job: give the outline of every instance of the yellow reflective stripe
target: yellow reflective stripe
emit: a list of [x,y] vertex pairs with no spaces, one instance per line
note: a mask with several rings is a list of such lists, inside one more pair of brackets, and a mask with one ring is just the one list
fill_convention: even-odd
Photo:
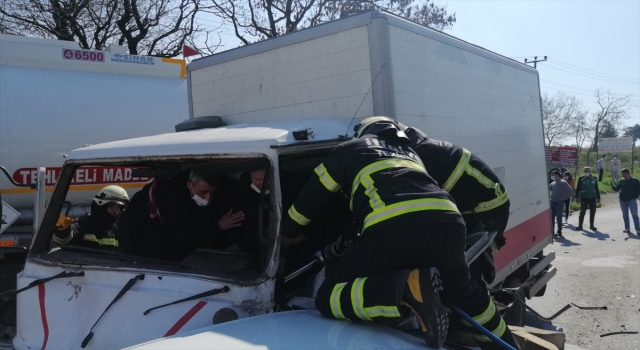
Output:
[[398,202],[373,211],[365,218],[363,226],[363,231],[367,228],[380,222],[401,215],[413,212],[428,210],[437,210],[458,212],[456,205],[452,202],[446,199],[434,198],[422,198],[418,199]]
[[363,286],[367,278],[356,278],[352,284],[351,295],[351,300],[353,309],[356,316],[361,319],[371,321],[371,320],[367,315],[364,310]]
[[467,150],[463,148],[463,153],[459,161],[454,170],[442,187],[443,190],[450,192],[460,178],[464,172],[468,164],[471,157],[471,153]]
[[111,246],[118,247],[119,243],[117,239],[113,238],[105,238],[99,239],[93,234],[86,234],[82,237],[84,241],[93,242],[98,244],[101,246]]
[[461,214],[469,214],[474,212],[476,213],[485,212],[496,208],[506,203],[508,199],[508,196],[506,192],[502,192],[497,198],[487,201],[479,203],[477,207],[472,211],[466,211]]
[[374,180],[369,176],[363,177],[362,183],[365,188],[365,193],[370,199],[370,206],[375,209],[376,208],[380,208],[386,205],[385,204],[377,193],[377,189],[374,185]]
[[99,244],[99,242],[95,235],[93,234],[86,234],[83,236],[83,240],[86,241],[94,242]]
[[310,223],[311,220],[310,220],[303,215],[298,212],[293,205],[289,208],[288,214],[292,220],[299,224],[303,226],[305,226]]
[[[505,322],[502,318],[497,328],[491,331],[491,333],[492,333],[499,338],[503,336],[505,332],[507,327]],[[472,333],[473,338],[477,341],[482,342],[492,342],[492,340],[487,336],[483,334],[478,334]]]
[[119,241],[114,238],[101,238],[98,243],[102,246],[111,246],[118,247],[119,245]]
[[[501,338],[504,334],[504,333],[507,329],[507,325],[502,318],[501,318],[497,328],[491,331],[496,337]],[[475,340],[481,342],[485,343],[492,342],[491,338],[487,337],[486,335],[482,334],[471,333],[471,334]],[[471,327],[471,326],[468,322],[464,321],[461,323],[463,323],[467,326]]]
[[486,310],[481,314],[477,316],[473,317],[473,320],[482,325],[486,323],[491,320],[491,318],[495,315],[496,309],[494,303],[490,301],[488,306]]
[[492,331],[493,334],[500,338],[503,336],[506,330],[506,324],[505,322],[501,317],[500,322],[500,323],[498,327]]
[[[350,207],[353,211],[353,198],[358,187],[365,177],[370,177],[370,175],[376,172],[384,170],[390,168],[399,168],[401,167],[413,169],[419,171],[427,173],[423,165],[416,163],[412,161],[400,159],[386,159],[376,162],[372,163],[361,169],[354,179],[351,196]],[[365,186],[364,182],[362,186]]]
[[346,319],[341,309],[341,304],[340,299],[341,293],[344,287],[348,283],[340,283],[335,285],[330,298],[330,305],[333,316],[338,319]]
[[483,334],[478,334],[472,333],[473,338],[478,342],[492,342],[492,340],[490,338]]
[[320,182],[324,185],[326,189],[332,192],[337,192],[341,187],[330,175],[327,170],[323,163],[319,165],[319,166],[314,169],[315,173],[318,175]]
[[396,306],[373,306],[375,307],[370,307],[363,309],[369,318],[378,317],[387,317],[391,318],[396,317],[400,317],[400,312]]
[[73,238],[74,237],[73,230],[70,230],[70,231],[69,235],[65,238],[61,238],[54,234],[54,242],[58,244],[63,245],[68,244]]
[[469,165],[467,165],[465,171],[467,174],[473,177],[481,184],[487,188],[493,188],[496,183],[491,180],[481,173],[481,171]]

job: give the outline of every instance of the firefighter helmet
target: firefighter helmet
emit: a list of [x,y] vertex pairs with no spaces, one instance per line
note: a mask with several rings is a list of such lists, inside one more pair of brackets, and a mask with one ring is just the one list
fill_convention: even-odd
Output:
[[419,143],[423,141],[428,139],[427,135],[425,133],[418,129],[413,127],[408,127],[402,123],[398,123],[399,128],[400,128],[410,140],[411,142],[410,146],[413,147],[417,145]]
[[354,138],[359,138],[366,134],[372,134],[379,135],[390,130],[394,130],[397,137],[405,139],[409,141],[408,137],[405,134],[398,126],[397,122],[389,117],[381,116],[376,116],[372,117],[366,118],[354,127]]
[[96,204],[100,206],[105,205],[111,203],[115,203],[122,206],[126,206],[129,201],[129,197],[126,191],[121,187],[113,185],[105,187],[95,196],[93,200]]

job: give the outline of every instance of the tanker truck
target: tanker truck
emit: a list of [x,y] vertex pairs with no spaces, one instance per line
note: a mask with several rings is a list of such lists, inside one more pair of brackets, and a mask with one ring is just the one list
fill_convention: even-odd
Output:
[[[15,276],[24,267],[24,259],[33,235],[35,170],[42,166],[46,167],[44,200],[50,196],[69,150],[98,143],[171,131],[176,123],[188,118],[186,72],[185,60],[127,54],[125,47],[111,45],[106,51],[82,50],[76,42],[31,38],[12,35],[0,34],[0,167],[0,183],[2,203],[2,227],[0,231],[0,293],[15,288]],[[87,214],[90,206],[82,201],[104,187],[101,182],[122,183],[127,190],[134,191],[140,186],[131,179],[131,169],[116,167],[104,173],[78,174],[70,191],[74,206],[69,214],[75,217]],[[15,300],[3,295],[0,299],[0,344],[9,344],[15,333],[15,324],[6,320],[15,320]]]

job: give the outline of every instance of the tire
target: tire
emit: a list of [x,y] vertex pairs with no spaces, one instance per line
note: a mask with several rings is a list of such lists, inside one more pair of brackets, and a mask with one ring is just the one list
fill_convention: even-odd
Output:
[[0,349],[13,349],[13,339],[16,335],[17,329],[16,314],[17,316],[16,305],[16,296],[15,292],[17,279],[16,275],[23,269],[23,264],[14,262],[8,263],[5,262],[5,265],[0,265]]
[[[515,302],[511,307],[507,309],[503,317],[507,325],[518,326],[523,327],[525,324],[526,309],[524,305]],[[514,278],[507,281],[503,287],[506,288],[516,288],[521,287],[522,283],[518,278]],[[524,290],[520,290],[516,296],[522,301],[526,302],[526,298]]]

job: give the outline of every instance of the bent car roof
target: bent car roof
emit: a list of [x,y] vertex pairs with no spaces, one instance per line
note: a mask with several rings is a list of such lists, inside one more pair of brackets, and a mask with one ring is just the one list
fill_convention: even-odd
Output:
[[313,120],[291,120],[249,124],[234,125],[217,128],[193,130],[117,141],[88,146],[71,151],[68,159],[88,159],[120,157],[169,156],[235,153],[263,153],[273,145],[289,145],[303,142],[294,139],[292,132],[308,129],[312,134],[308,141],[325,141],[338,139],[339,135],[351,134],[352,125],[358,122],[345,119],[317,119]]

